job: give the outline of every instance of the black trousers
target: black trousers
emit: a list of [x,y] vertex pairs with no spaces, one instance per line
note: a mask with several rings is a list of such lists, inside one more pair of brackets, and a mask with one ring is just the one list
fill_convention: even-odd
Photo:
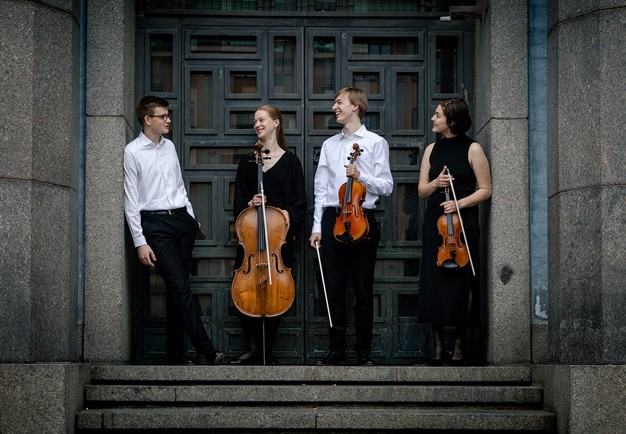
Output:
[[172,215],[164,214],[150,214],[142,211],[142,228],[148,244],[152,249],[156,257],[155,270],[163,278],[166,288],[166,304],[167,326],[166,350],[168,362],[175,362],[184,357],[184,333],[185,331],[199,356],[209,354],[214,348],[201,320],[201,310],[198,302],[191,292],[190,280],[192,252],[199,227],[197,221],[186,210]]
[[321,249],[324,275],[333,327],[329,329],[330,351],[346,351],[346,334],[348,322],[347,303],[347,290],[348,276],[350,276],[353,285],[355,302],[355,325],[356,343],[354,348],[357,354],[369,355],[371,350],[373,319],[373,283],[377,249],[380,239],[380,231],[372,211],[365,212],[369,223],[369,233],[364,239],[356,243],[345,243],[337,241],[334,237],[333,233],[337,212],[335,208],[325,208],[322,219],[322,234]]

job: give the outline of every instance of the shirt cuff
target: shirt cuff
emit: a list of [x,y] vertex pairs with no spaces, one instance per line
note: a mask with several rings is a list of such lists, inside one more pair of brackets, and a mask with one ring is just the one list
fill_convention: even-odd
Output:
[[141,235],[133,239],[134,245],[136,248],[147,244],[147,242],[145,236]]

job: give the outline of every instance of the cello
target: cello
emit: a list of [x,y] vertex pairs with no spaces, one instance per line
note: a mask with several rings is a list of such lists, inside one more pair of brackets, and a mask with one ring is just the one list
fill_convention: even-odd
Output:
[[[369,232],[369,223],[367,217],[363,214],[362,204],[365,200],[366,196],[366,186],[358,180],[348,177],[348,181],[340,187],[338,194],[341,207],[341,211],[337,217],[333,231],[334,238],[338,241],[343,242],[350,242],[354,243],[362,240]],[[353,164],[362,152],[357,143],[353,143],[353,151],[348,158],[350,164]]]
[[[231,287],[231,295],[234,305],[242,314],[253,317],[272,317],[281,315],[289,309],[293,303],[295,296],[295,285],[290,269],[283,264],[281,253],[281,246],[285,243],[288,227],[286,219],[279,209],[271,206],[265,206],[264,201],[260,207],[250,207],[241,212],[237,218],[235,226],[239,244],[244,250],[242,265],[237,269]],[[255,144],[255,153],[259,193],[264,197],[263,182],[263,158],[262,143]]]

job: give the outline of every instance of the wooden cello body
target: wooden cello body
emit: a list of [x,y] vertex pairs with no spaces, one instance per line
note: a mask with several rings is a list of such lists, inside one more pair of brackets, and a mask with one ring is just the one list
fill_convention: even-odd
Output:
[[[282,261],[281,250],[286,238],[288,227],[285,217],[278,208],[263,205],[258,207],[250,207],[241,212],[237,218],[235,226],[239,244],[243,250],[243,261],[240,267],[236,269],[231,288],[231,297],[236,308],[245,315],[253,317],[271,317],[278,316],[286,312],[292,306],[295,296],[295,286],[290,268],[286,267]],[[261,144],[257,143],[256,157],[257,161],[260,193],[263,194]]]

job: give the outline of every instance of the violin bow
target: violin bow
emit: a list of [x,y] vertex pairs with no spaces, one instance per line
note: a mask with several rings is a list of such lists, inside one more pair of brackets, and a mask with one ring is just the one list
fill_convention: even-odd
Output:
[[332,321],[330,313],[328,298],[326,290],[323,271],[322,266],[321,257],[319,251],[319,244],[317,239],[315,243],[316,250],[320,268],[320,272],[322,280],[323,288],[326,304],[328,315],[330,328],[332,328]]
[[463,224],[463,220],[461,214],[452,180],[452,177],[449,168],[447,168],[447,172],[449,177],[450,185],[452,191],[456,209],[461,227],[467,251],[472,271],[473,276],[476,276],[475,271],[470,250]]

